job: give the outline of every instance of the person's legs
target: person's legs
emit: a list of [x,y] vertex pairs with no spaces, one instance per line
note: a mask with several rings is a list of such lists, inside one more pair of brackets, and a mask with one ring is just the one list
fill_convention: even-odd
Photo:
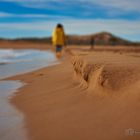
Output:
[[62,46],[58,45],[56,47],[56,56],[57,58],[61,58],[62,56]]

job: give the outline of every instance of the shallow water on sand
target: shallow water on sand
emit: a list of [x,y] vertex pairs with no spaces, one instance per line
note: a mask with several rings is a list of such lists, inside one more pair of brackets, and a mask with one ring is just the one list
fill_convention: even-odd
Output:
[[41,68],[54,64],[58,63],[58,62],[54,54],[50,51],[31,50],[8,50],[0,49],[0,79],[6,78],[11,76],[19,74],[28,72]]
[[24,114],[18,110],[13,106],[9,103],[9,98],[11,98],[18,89],[24,85],[21,82],[17,81],[5,81],[1,80],[2,79],[19,74],[25,73],[28,72],[42,68],[48,66],[56,64],[58,64],[58,62],[54,54],[49,51],[29,50],[1,50],[0,48],[0,136],[0,140],[28,140],[27,133],[24,124]]
[[8,100],[11,96],[12,98],[12,94],[17,91],[17,89],[21,87],[23,85],[19,82],[9,81],[1,81],[0,84],[0,140],[28,140],[27,137],[26,131],[25,131],[23,123],[24,117],[24,115],[20,112],[15,109],[15,107],[10,104]]

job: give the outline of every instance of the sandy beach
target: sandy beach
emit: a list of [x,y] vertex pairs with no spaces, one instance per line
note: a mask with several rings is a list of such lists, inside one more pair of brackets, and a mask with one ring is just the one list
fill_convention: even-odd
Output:
[[140,140],[140,0],[68,0],[0,0],[0,140]]
[[48,67],[29,73],[9,78],[12,80],[19,80],[27,84],[24,87],[20,88],[14,97],[10,102],[18,109],[24,113],[25,117],[25,126],[30,140],[73,140],[100,140],[105,139],[112,140],[140,140],[140,134],[138,133],[140,130],[140,114],[139,110],[140,106],[140,55],[139,53],[120,51],[88,51],[75,48],[72,51],[75,56],[66,55],[64,60],[58,65]]

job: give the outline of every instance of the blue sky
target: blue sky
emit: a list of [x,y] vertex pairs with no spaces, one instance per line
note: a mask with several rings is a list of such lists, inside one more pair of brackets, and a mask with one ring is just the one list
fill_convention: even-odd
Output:
[[124,38],[134,41],[140,41],[140,0],[0,0],[0,37],[6,38],[29,37],[42,37],[51,36],[53,30],[57,23],[62,23],[65,28],[65,32],[68,34],[90,34],[105,31],[107,31]]

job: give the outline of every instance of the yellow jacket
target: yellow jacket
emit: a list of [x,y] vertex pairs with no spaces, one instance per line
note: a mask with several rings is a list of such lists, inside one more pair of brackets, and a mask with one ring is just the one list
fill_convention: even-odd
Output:
[[53,31],[52,40],[54,46],[59,45],[64,46],[65,44],[65,34],[63,30],[64,29],[58,28],[57,28]]

